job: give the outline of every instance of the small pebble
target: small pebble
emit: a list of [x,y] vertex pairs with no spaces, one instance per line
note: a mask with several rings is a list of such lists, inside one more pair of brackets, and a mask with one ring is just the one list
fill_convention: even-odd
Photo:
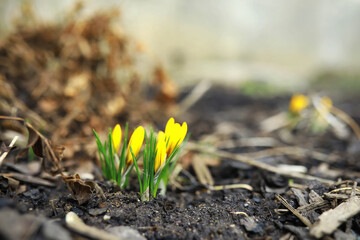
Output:
[[244,207],[248,207],[250,205],[248,203],[244,203]]
[[28,198],[30,198],[34,200],[36,200],[40,199],[42,195],[38,189],[31,189],[31,190],[24,192],[23,195]]
[[112,217],[108,215],[104,215],[103,219],[106,221],[110,220],[111,218]]
[[89,209],[88,211],[90,215],[95,216],[100,215],[106,212],[107,210],[107,208],[95,208],[93,209]]

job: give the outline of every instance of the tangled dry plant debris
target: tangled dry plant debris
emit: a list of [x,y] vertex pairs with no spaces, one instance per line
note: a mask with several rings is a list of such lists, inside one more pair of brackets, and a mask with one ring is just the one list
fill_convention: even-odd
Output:
[[267,164],[256,160],[250,157],[248,157],[243,154],[234,154],[216,149],[211,147],[201,145],[201,144],[192,143],[188,143],[187,149],[192,150],[198,151],[226,159],[231,159],[250,165],[263,170],[275,173],[292,178],[298,179],[309,180],[317,180],[325,184],[332,185],[334,181],[314,176],[307,174],[296,172],[290,172],[286,170]]
[[[334,189],[332,191],[325,193],[321,196],[312,190],[307,195],[306,193],[306,189],[302,188],[291,188],[292,192],[300,206],[296,209],[288,203],[286,199],[278,194],[275,195],[276,199],[282,203],[285,207],[307,226],[310,230],[309,234],[316,238],[320,238],[326,235],[330,235],[336,231],[341,233],[339,228],[342,223],[346,222],[350,223],[353,217],[360,212],[360,191],[357,187],[357,182],[346,181],[342,181],[333,184]],[[353,237],[347,230],[346,233],[341,232],[349,237]],[[320,216],[315,210],[322,212]],[[281,213],[281,209],[279,209],[275,212]],[[307,216],[311,217],[311,221],[306,217]],[[339,192],[342,194],[335,194]]]
[[[114,10],[96,14],[87,18],[77,18],[82,9],[79,4],[75,10],[69,13],[62,23],[54,24],[44,24],[37,20],[35,15],[29,11],[23,14],[27,20],[19,21],[16,30],[0,43],[0,114],[26,118],[38,129],[50,133],[51,139],[55,142],[68,143],[64,140],[71,140],[67,147],[66,156],[71,158],[78,152],[85,150],[91,151],[90,156],[96,151],[96,146],[89,145],[89,139],[92,135],[92,129],[105,129],[104,126],[111,126],[116,122],[124,123],[126,120],[137,124],[148,121],[159,120],[166,116],[166,109],[170,110],[177,95],[177,89],[162,67],[150,60],[143,51],[140,43],[128,37],[123,31],[120,21],[120,11]],[[149,90],[143,88],[142,83],[146,83],[148,87],[152,89],[149,100],[145,93]],[[0,124],[0,129],[10,130]],[[16,129],[12,125],[10,129]]]
[[335,208],[325,212],[321,214],[317,223],[315,223],[310,232],[310,234],[317,238],[320,238],[326,234],[330,234],[334,232],[342,223],[346,221],[360,212],[360,198],[356,196],[349,198],[349,200],[342,203]]
[[[26,148],[21,151],[27,152],[29,148],[33,149],[35,155],[42,159],[42,170],[53,175],[60,174],[61,178],[66,184],[73,198],[79,202],[79,204],[83,204],[91,198],[93,193],[94,193],[104,199],[105,197],[102,190],[95,181],[89,180],[82,180],[77,173],[73,176],[67,176],[63,173],[63,169],[61,165],[62,155],[64,148],[61,146],[53,146],[50,141],[31,125],[21,118],[14,117],[0,116],[0,120],[4,119],[22,122],[28,131],[28,142]],[[25,182],[29,182],[54,188],[55,184],[38,177],[16,173],[9,173],[1,175],[5,177],[11,177]]]

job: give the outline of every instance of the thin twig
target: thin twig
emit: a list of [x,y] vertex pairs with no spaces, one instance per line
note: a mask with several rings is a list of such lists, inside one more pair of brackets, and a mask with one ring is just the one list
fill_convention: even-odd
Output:
[[290,205],[283,197],[278,194],[275,194],[275,197],[287,208],[296,216],[308,227],[310,228],[312,227],[312,223],[305,217],[300,214],[300,212],[299,212]]
[[319,161],[328,162],[336,162],[339,158],[339,156],[332,154],[328,155],[320,152],[304,148],[294,146],[290,146],[288,147],[278,147],[250,153],[245,153],[246,156],[258,159],[261,158],[269,156],[278,155],[289,155],[304,156],[304,157],[309,155],[310,156],[315,159]]
[[207,146],[205,147],[194,143],[188,142],[187,146],[186,146],[188,149],[200,151],[204,153],[205,153],[217,156],[222,158],[226,158],[236,160],[243,163],[256,167],[260,169],[272,172],[285,176],[292,178],[307,180],[317,180],[325,184],[326,184],[330,185],[334,183],[334,181],[313,176],[301,173],[294,172],[290,172],[280,168],[265,163],[259,162],[253,159],[240,154],[235,154],[222,151]]
[[330,199],[336,199],[345,200],[350,198],[350,196],[346,194],[340,194],[324,193],[325,198]]
[[239,189],[237,188],[245,189],[250,191],[254,191],[253,190],[252,186],[251,186],[247,184],[229,184],[231,185],[227,185],[211,186],[207,187],[211,190],[216,190],[233,189]]
[[341,110],[333,106],[330,110],[330,112],[331,112],[347,124],[354,132],[359,140],[360,140],[360,129],[359,125],[355,122],[355,120],[348,115],[348,114]]
[[[359,189],[352,187],[342,187],[344,188],[340,188],[332,190],[330,193],[335,193],[348,190],[349,191],[355,191],[353,192],[357,191],[360,192],[360,189]],[[355,181],[354,184],[356,183]]]
[[[8,151],[3,152],[1,156],[0,157],[0,166],[1,166],[3,161],[8,154],[10,150]],[[8,147],[11,148],[14,146],[18,138],[18,136],[15,136],[12,140]]]
[[200,183],[204,185],[208,185],[212,186],[214,185],[214,181],[212,176],[207,166],[204,162],[204,161],[200,156],[196,155],[194,158],[192,162],[192,165],[199,181]]
[[229,213],[236,215],[244,215],[245,217],[249,217],[247,213],[246,212],[236,211],[238,212],[232,211]]
[[185,112],[199,100],[206,92],[210,89],[211,85],[208,81],[204,80],[199,83],[196,86],[191,92],[181,103],[180,101],[178,115],[179,115]]

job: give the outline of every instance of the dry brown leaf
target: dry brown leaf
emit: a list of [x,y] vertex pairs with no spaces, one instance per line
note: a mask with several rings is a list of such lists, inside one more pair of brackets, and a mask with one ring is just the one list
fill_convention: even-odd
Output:
[[63,155],[64,147],[60,146],[55,147],[51,145],[50,141],[45,137],[37,130],[30,124],[25,122],[25,120],[21,118],[4,116],[0,116],[0,119],[12,120],[17,121],[23,122],[29,133],[29,136],[27,145],[23,152],[27,152],[30,147],[32,147],[34,154],[41,158],[42,158],[42,169],[54,175],[59,173],[62,174],[60,164]]
[[1,176],[10,177],[16,179],[20,181],[29,183],[37,185],[41,185],[49,187],[53,187],[57,186],[53,183],[44,179],[36,177],[30,175],[26,175],[19,173],[9,173],[5,174],[0,174]]
[[154,73],[154,77],[153,84],[156,86],[160,86],[160,88],[156,98],[160,103],[165,104],[174,103],[174,101],[178,94],[177,88],[175,84],[171,79],[166,73],[162,67],[158,66],[155,70]]
[[29,139],[27,147],[32,147],[35,155],[42,158],[42,169],[54,175],[60,173],[61,173],[60,161],[61,161],[63,155],[64,147],[60,146],[52,146],[49,140],[46,138],[28,123],[25,123],[25,125],[29,131]]
[[9,176],[0,175],[0,179],[3,178],[5,179],[8,185],[12,191],[16,191],[18,188],[20,183],[19,181],[14,179],[15,178],[7,177]]
[[96,183],[96,182],[88,180],[86,181],[82,180],[78,174],[73,175],[75,176],[67,176],[63,178],[66,184],[74,199],[77,200],[80,205],[84,203],[90,199],[93,193],[95,193],[104,199],[106,199],[102,190]]
[[0,146],[0,154],[4,152],[9,152],[11,149],[11,147],[8,147],[3,141]]

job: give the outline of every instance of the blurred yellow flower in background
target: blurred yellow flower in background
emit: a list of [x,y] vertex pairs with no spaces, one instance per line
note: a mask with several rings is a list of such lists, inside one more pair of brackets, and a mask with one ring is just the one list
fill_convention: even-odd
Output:
[[302,94],[297,94],[293,95],[290,101],[289,106],[289,111],[294,114],[298,114],[308,106],[309,102],[309,98],[306,96]]

